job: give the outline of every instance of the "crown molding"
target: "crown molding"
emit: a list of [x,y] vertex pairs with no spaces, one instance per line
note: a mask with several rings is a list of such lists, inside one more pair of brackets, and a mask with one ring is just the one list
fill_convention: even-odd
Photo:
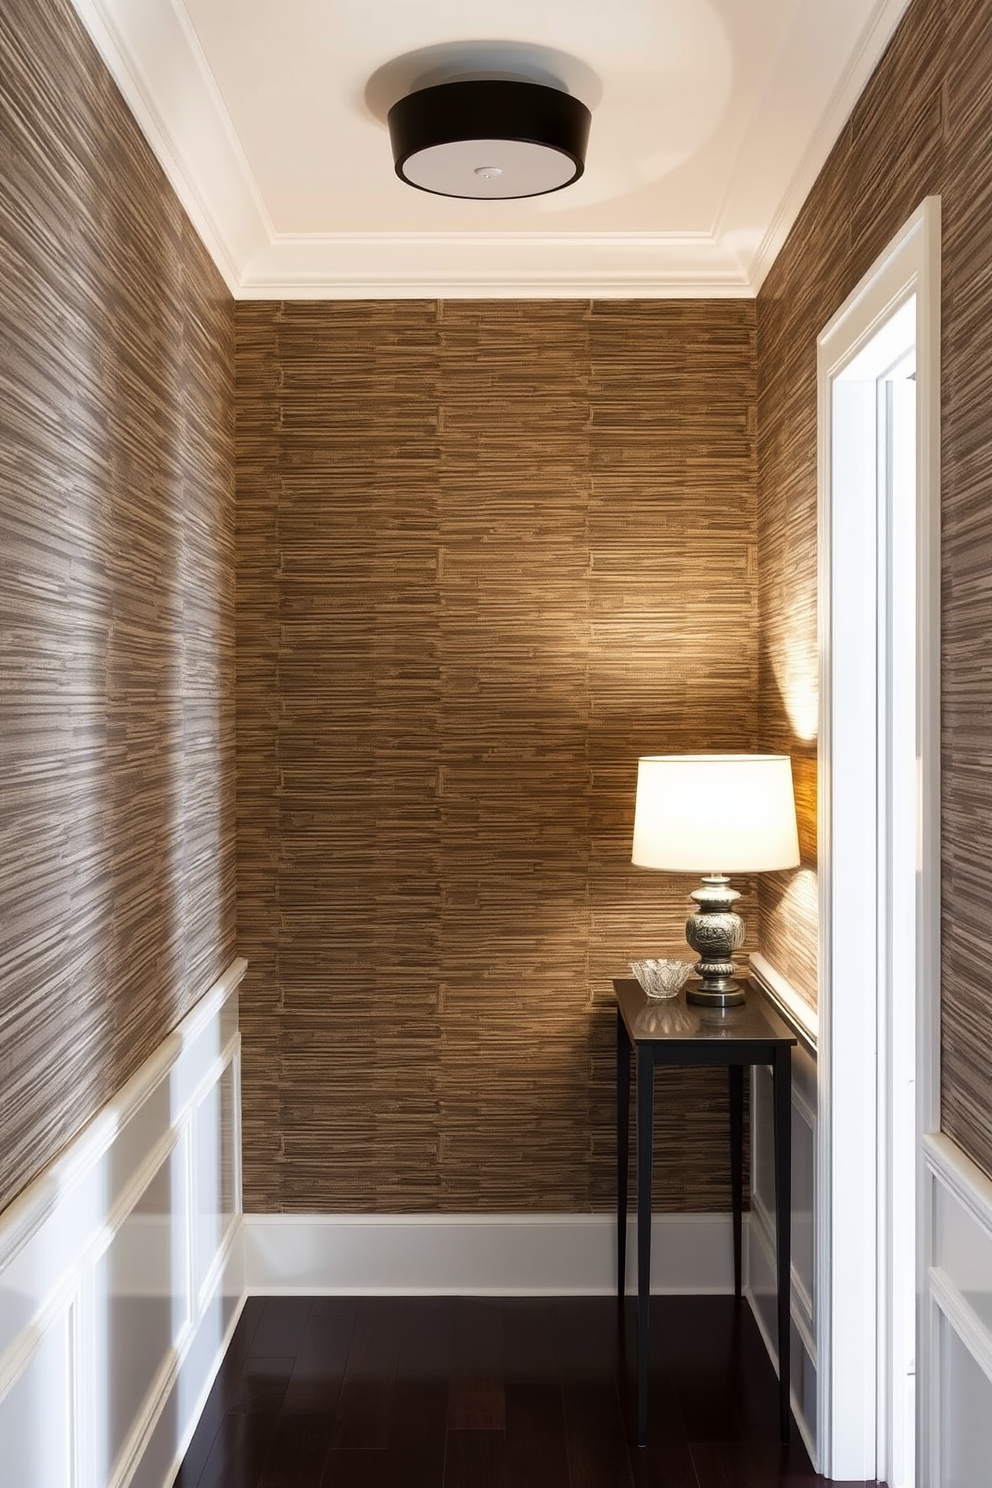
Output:
[[533,298],[746,297],[751,293],[748,279],[738,260],[707,235],[502,233],[278,235],[245,265],[237,292],[239,298]]
[[[75,10],[230,291],[237,297],[243,265],[275,236],[272,225],[226,109],[183,5],[175,0],[71,0]],[[169,108],[171,99],[181,99],[181,107]]]
[[[798,167],[749,265],[750,293],[758,293],[831,151],[908,6],[910,0],[877,0],[858,46],[833,93]],[[835,18],[826,6],[818,18],[825,46]]]

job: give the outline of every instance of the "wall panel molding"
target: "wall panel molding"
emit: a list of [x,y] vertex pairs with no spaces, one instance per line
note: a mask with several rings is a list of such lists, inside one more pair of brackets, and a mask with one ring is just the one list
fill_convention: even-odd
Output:
[[[792,1328],[790,1388],[794,1415],[814,1465],[817,1460],[817,1374],[819,1359],[816,1316],[816,1175],[817,1073],[815,1055],[801,1044],[793,1052],[792,1154],[792,1254],[790,1310]],[[775,1258],[774,1139],[772,1115],[772,1085],[770,1069],[755,1067],[751,1079],[751,1206],[744,1288],[773,1364],[777,1367],[777,1276]]]
[[930,1222],[924,1231],[921,1349],[926,1350],[925,1367],[917,1373],[927,1392],[920,1404],[924,1422],[922,1437],[923,1479],[934,1488],[979,1488],[987,1480],[992,1440],[992,1180],[950,1139],[943,1135],[924,1136],[924,1203]]
[[240,1210],[238,987],[247,965],[239,959],[68,1149],[0,1217],[0,1488],[169,1488],[240,1310],[245,1288]]

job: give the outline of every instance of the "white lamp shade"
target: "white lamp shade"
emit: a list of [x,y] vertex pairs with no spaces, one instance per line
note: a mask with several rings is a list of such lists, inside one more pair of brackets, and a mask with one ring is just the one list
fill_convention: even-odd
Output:
[[634,865],[676,872],[711,873],[748,873],[795,867],[800,861],[790,757],[782,755],[708,755],[649,756],[639,759],[632,858]]

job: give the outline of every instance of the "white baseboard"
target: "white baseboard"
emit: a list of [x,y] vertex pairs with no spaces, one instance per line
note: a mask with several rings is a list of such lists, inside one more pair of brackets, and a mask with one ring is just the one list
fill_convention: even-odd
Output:
[[[611,1295],[616,1287],[616,1219],[610,1215],[246,1215],[245,1220],[245,1277],[248,1292],[262,1294]],[[730,1293],[733,1289],[731,1216],[657,1214],[652,1223],[652,1291],[659,1293]],[[636,1287],[635,1228],[632,1215],[628,1227],[627,1288]]]

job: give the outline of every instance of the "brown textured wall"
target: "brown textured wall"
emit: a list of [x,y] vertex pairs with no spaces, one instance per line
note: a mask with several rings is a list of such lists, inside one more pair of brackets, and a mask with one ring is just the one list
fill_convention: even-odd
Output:
[[[915,0],[857,106],[758,299],[759,373],[759,514],[762,744],[797,749],[797,735],[783,696],[783,659],[791,654],[804,674],[813,647],[816,568],[816,335],[925,194],[942,197],[942,596],[943,1126],[987,1172],[992,1173],[992,979],[985,926],[992,887],[992,774],[989,751],[992,674],[988,661],[992,622],[992,337],[992,277],[988,265],[992,230],[992,28],[987,0]],[[775,960],[786,933],[799,939],[793,967],[805,995],[815,999],[815,900],[798,920],[792,905],[786,926],[773,891],[763,891],[761,935]],[[816,818],[807,814],[804,836],[812,849]],[[812,763],[802,768],[812,806]]]
[[[684,952],[685,883],[629,866],[636,759],[641,752],[754,746],[757,690],[753,303],[453,303],[238,304],[238,735],[239,947],[251,962],[242,997],[246,1208],[260,1210],[582,1210],[609,1206],[613,1190],[614,1019],[609,982],[634,954]],[[674,1208],[727,1208],[725,1077],[669,1072],[661,1102],[659,1202]]]
[[0,1208],[37,1172],[128,1077],[234,954],[233,641],[233,304],[70,7],[59,0],[6,0],[0,11],[0,996]]

